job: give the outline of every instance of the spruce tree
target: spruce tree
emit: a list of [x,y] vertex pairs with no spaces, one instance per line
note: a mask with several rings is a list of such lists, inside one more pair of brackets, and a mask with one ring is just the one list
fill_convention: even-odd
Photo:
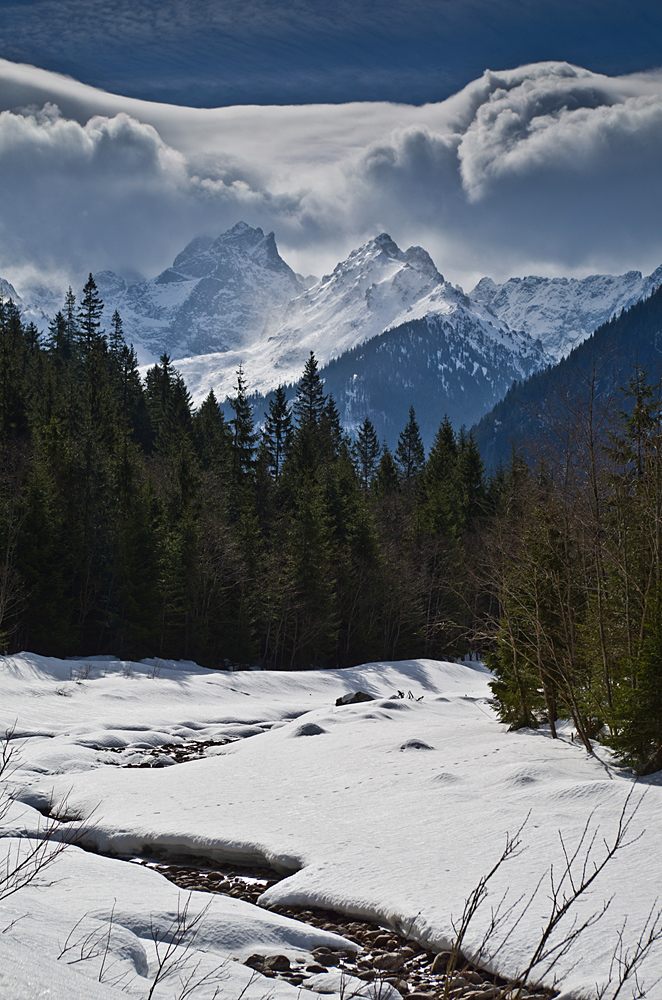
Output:
[[198,457],[204,469],[224,470],[229,464],[232,431],[226,422],[212,388],[208,395],[200,406],[193,418],[193,436],[197,451]]
[[452,537],[458,524],[461,505],[457,477],[458,444],[449,418],[446,414],[435,436],[421,480],[417,509],[418,530],[425,536],[443,535],[448,538]]
[[76,297],[70,285],[64,299],[63,313],[66,325],[65,340],[63,346],[63,355],[67,358],[72,357],[75,352],[78,341],[78,333],[79,329],[77,315]]
[[463,517],[467,526],[471,525],[477,516],[484,512],[486,494],[485,487],[485,474],[483,462],[472,430],[467,436],[461,430],[456,469],[457,486],[462,505]]
[[415,415],[414,406],[409,408],[409,421],[399,437],[395,457],[403,482],[410,483],[422,469],[425,461],[425,453],[420,431]]
[[124,337],[122,320],[119,312],[115,309],[111,321],[111,329],[109,337],[109,349],[112,356],[116,357],[120,357],[124,348],[126,347],[126,342]]
[[239,482],[252,473],[257,437],[254,428],[253,409],[247,398],[243,369],[240,364],[237,374],[237,382],[235,386],[235,395],[228,400],[236,415],[229,421],[232,432],[231,452],[233,473],[236,481]]
[[332,429],[329,420],[323,429],[326,400],[323,390],[323,385],[318,373],[318,365],[312,350],[305,364],[303,374],[296,391],[296,395],[293,407],[296,427],[289,461],[285,464],[289,476],[293,474],[295,478],[315,471],[322,461],[332,461],[333,444],[328,432]]
[[268,412],[265,416],[265,424],[262,434],[262,438],[270,470],[274,480],[278,482],[283,464],[289,453],[292,445],[293,435],[292,419],[284,388],[280,384],[269,403]]
[[329,394],[325,402],[319,421],[317,437],[319,449],[319,459],[323,462],[329,463],[337,460],[341,452],[344,436],[338,409],[333,396]]
[[381,457],[379,465],[377,469],[375,480],[375,490],[378,497],[382,498],[398,493],[400,486],[400,482],[396,465],[392,454],[386,443],[384,443]]
[[101,328],[101,318],[103,310],[103,302],[100,297],[93,277],[90,273],[84,289],[78,312],[79,336],[84,353],[89,353],[105,344],[104,332]]
[[362,488],[365,494],[369,491],[376,469],[381,450],[374,426],[370,419],[366,417],[358,432],[355,448],[355,452],[359,470],[359,476]]
[[154,445],[157,452],[165,456],[178,449],[182,436],[190,434],[192,421],[191,408],[191,399],[181,374],[176,371],[171,363],[169,355],[165,352],[160,359],[160,363],[149,370],[146,377],[146,393],[148,412],[154,432]]
[[58,311],[48,327],[49,333],[46,343],[46,345],[53,355],[60,359],[66,355],[67,343],[67,322],[62,312]]
[[305,364],[303,374],[296,391],[296,398],[294,404],[294,413],[297,427],[300,431],[303,427],[319,426],[325,404],[323,385],[318,372],[318,365],[312,350]]

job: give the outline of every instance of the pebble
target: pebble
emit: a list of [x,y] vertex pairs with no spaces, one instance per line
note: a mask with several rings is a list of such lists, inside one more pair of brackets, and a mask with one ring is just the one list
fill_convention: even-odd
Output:
[[[448,951],[435,954],[416,943],[368,922],[313,908],[273,907],[276,912],[319,928],[345,936],[363,948],[363,953],[348,952],[322,947],[312,950],[313,961],[304,967],[293,967],[285,955],[252,955],[244,963],[269,978],[278,977],[305,991],[308,977],[321,975],[337,969],[364,982],[384,983],[408,1000],[498,1000],[507,988],[507,982],[471,967],[460,954],[456,959],[458,971],[447,977],[446,972],[451,955]],[[178,885],[186,888],[226,894],[253,904],[264,891],[279,882],[279,877],[267,869],[253,870],[249,873],[241,870],[200,871],[188,866],[145,862]],[[550,1000],[556,994],[533,987],[530,991],[522,990],[520,1000]]]

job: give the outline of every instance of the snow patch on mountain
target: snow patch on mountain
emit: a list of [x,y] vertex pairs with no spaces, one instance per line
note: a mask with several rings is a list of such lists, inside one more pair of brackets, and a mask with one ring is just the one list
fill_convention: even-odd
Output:
[[534,369],[548,362],[548,358],[541,346],[528,335],[512,331],[481,305],[472,303],[462,291],[445,280],[424,248],[413,246],[403,252],[388,235],[384,233],[354,251],[329,274],[294,298],[281,311],[272,311],[261,338],[238,349],[201,356],[175,359],[175,364],[183,376],[195,402],[200,403],[212,387],[219,399],[231,393],[237,367],[242,363],[251,390],[264,394],[278,385],[297,381],[311,349],[321,366],[382,334],[412,321],[432,317],[443,317],[451,326],[474,331],[480,336],[501,344],[517,355],[532,360]]
[[108,315],[117,309],[121,315],[127,340],[133,342],[142,363],[151,363],[165,351],[173,356],[206,354],[238,349],[252,343],[263,334],[266,320],[306,287],[279,255],[273,233],[266,234],[261,230],[240,222],[216,239],[201,237],[194,238],[166,269],[152,280],[130,283],[109,270],[94,275]]
[[568,354],[572,348],[591,335],[596,328],[609,320],[615,314],[648,296],[662,283],[662,265],[645,278],[640,271],[630,271],[621,275],[592,275],[582,279],[568,278],[546,278],[538,276],[516,277],[498,285],[489,278],[483,278],[469,294],[471,301],[490,310],[499,320],[540,340],[553,359],[557,361]]
[[45,330],[49,321],[49,314],[44,310],[42,302],[38,301],[38,296],[36,297],[31,295],[29,302],[19,295],[12,283],[0,277],[0,301],[5,302],[12,301],[19,308],[23,320],[26,324],[31,322],[35,324],[39,330]]

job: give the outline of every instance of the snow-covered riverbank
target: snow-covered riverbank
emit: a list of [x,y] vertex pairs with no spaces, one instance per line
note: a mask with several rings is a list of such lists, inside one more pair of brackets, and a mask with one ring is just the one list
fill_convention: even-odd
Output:
[[[5,818],[0,850],[15,842],[10,837],[45,824],[41,814],[66,802],[67,815],[83,817],[86,844],[107,853],[191,853],[217,859],[263,860],[293,873],[263,894],[264,904],[320,906],[378,919],[437,949],[448,947],[468,896],[502,853],[506,837],[522,827],[522,849],[500,868],[489,885],[490,898],[469,926],[464,952],[478,950],[490,920],[490,902],[521,903],[488,940],[482,962],[511,977],[521,972],[537,943],[549,908],[549,869],[564,870],[563,845],[573,851],[587,822],[598,834],[592,858],[601,860],[631,790],[630,811],[638,805],[627,839],[640,838],[620,851],[559,928],[561,936],[612,900],[607,911],[558,962],[546,982],[557,976],[562,996],[591,995],[607,980],[618,935],[627,916],[626,942],[634,944],[662,887],[662,786],[656,776],[635,785],[630,775],[614,767],[606,751],[591,758],[566,734],[554,742],[546,731],[507,733],[489,706],[489,676],[480,665],[412,661],[371,664],[345,671],[212,673],[189,663],[124,664],[115,660],[60,661],[27,654],[0,659],[0,730],[15,725],[21,761],[6,783],[18,800]],[[70,848],[50,871],[53,886],[25,889],[0,904],[0,992],[14,1000],[44,996],[89,999],[147,995],[154,957],[149,927],[166,926],[177,912],[178,890],[155,872]],[[201,962],[200,973],[229,957],[243,958],[262,947],[295,955],[329,942],[331,935],[215,895],[190,955]],[[70,953],[55,961],[77,919],[100,935],[113,919],[101,984],[99,958],[65,965]],[[154,763],[154,747],[189,741],[210,742],[203,759],[157,768],[120,766]],[[652,986],[662,968],[662,942],[657,942],[641,969],[649,1000],[662,996],[662,985]],[[230,960],[223,970],[222,996],[238,998],[251,971]],[[374,701],[336,706],[336,698],[361,689]],[[254,980],[245,995],[256,999],[266,993],[265,981]],[[541,879],[542,883],[523,920],[511,927]],[[295,997],[290,986],[269,982],[269,992]],[[195,892],[190,906],[201,908],[211,899]],[[211,979],[194,997],[213,997]],[[167,983],[154,997],[172,997]]]

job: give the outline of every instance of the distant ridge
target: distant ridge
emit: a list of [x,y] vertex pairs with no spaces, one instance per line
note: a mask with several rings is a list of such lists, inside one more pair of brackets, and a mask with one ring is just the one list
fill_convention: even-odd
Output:
[[[491,468],[508,461],[513,444],[533,456],[553,445],[547,427],[549,418],[567,419],[567,402],[580,411],[588,406],[588,387],[595,371],[595,392],[597,400],[602,400],[617,387],[626,383],[636,365],[645,367],[651,380],[656,381],[662,377],[662,286],[642,300],[601,326],[559,363],[533,375],[527,380],[512,386],[503,399],[476,423],[475,432],[485,462]],[[624,404],[619,396],[617,403]]]

